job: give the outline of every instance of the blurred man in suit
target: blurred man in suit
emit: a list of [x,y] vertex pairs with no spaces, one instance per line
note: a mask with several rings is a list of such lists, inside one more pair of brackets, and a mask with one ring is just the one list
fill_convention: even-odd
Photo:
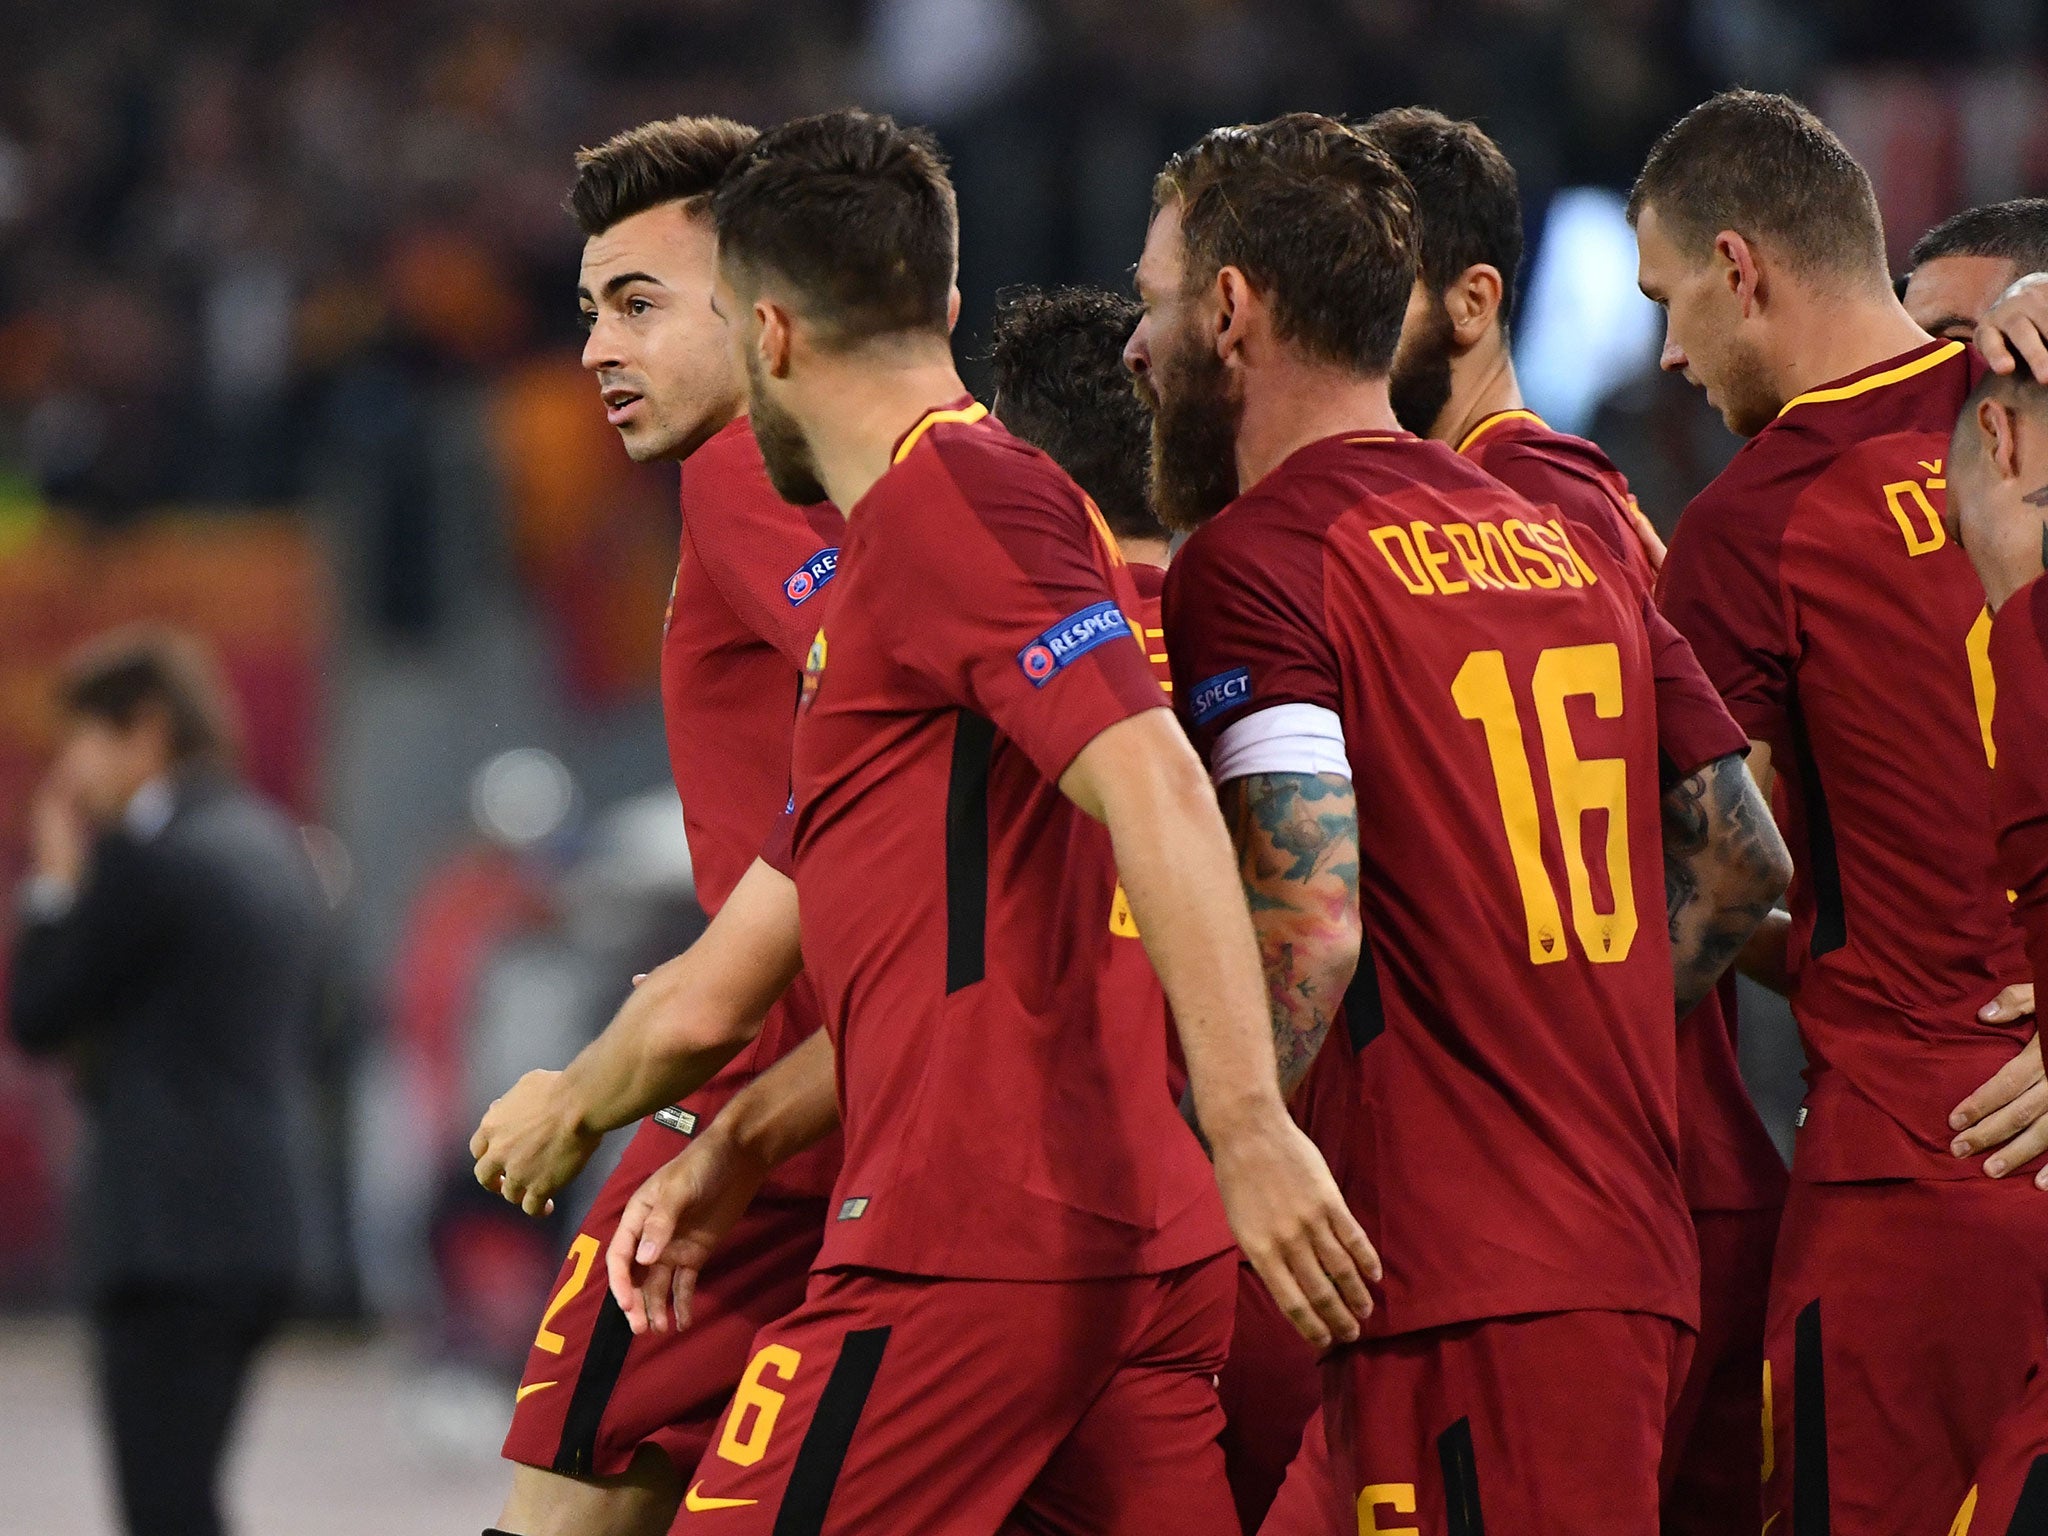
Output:
[[304,848],[288,821],[234,778],[228,703],[201,651],[176,635],[132,632],[108,638],[77,658],[62,680],[63,727],[57,759],[32,808],[32,866],[10,969],[11,1030],[25,1050],[70,1058],[88,1127],[78,1183],[82,1283],[95,1320],[100,1386],[127,1527],[136,1536],[214,1536],[223,1529],[216,1477],[249,1364],[285,1309],[294,1276],[299,1220],[294,1181],[302,1050],[316,993],[322,909]]

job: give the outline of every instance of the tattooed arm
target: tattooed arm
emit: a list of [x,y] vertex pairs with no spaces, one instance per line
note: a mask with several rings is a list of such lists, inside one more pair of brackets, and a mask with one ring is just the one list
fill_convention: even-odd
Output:
[[1662,799],[1667,902],[1673,957],[1677,1015],[1682,1018],[1702,1000],[1772,909],[1791,878],[1791,860],[1766,804],[1741,755],[1729,753],[1668,788]]
[[1263,962],[1283,1093],[1291,1094],[1312,1065],[1354,973],[1360,955],[1362,931],[1358,900],[1359,850],[1355,795],[1351,781],[1334,774],[1272,773],[1234,779],[1221,786],[1220,798],[1233,840]]

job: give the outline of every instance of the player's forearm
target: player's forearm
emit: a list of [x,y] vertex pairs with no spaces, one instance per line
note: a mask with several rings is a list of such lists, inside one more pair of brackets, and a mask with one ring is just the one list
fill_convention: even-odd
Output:
[[801,968],[794,889],[788,878],[757,861],[710,926],[686,952],[656,969],[637,987],[602,1034],[573,1060],[559,1081],[566,1115],[585,1133],[603,1135],[694,1093],[759,1033],[764,1015]]
[[1258,952],[1229,840],[1206,775],[1178,728],[1161,712],[1158,729],[1118,745],[1131,748],[1095,776],[1101,815],[1111,833],[1121,880],[1146,949],[1171,1004],[1203,1130],[1213,1140],[1284,1109]]
[[1676,1013],[1683,1018],[1703,999],[1769,916],[1790,878],[1791,861],[1762,796],[1739,755],[1730,755],[1705,766],[1665,792],[1663,807],[1667,906],[1673,958]]
[[765,1167],[775,1166],[827,1137],[840,1123],[835,1054],[830,1035],[822,1029],[747,1086],[715,1118],[711,1127]]
[[1220,793],[1260,949],[1282,1090],[1290,1096],[1314,1063],[1356,971],[1363,939],[1358,900],[1359,849],[1355,798],[1350,781],[1335,775],[1263,774],[1230,781]]

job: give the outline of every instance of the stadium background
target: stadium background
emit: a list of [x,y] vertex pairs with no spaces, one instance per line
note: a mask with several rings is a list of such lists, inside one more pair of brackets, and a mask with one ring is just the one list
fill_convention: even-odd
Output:
[[[1356,114],[1417,100],[1481,120],[1520,168],[1531,237],[1516,350],[1532,403],[1555,423],[1599,438],[1664,527],[1736,446],[1690,388],[1655,375],[1656,320],[1638,299],[1619,198],[1654,134],[1709,91],[1734,82],[1801,93],[1844,136],[1877,180],[1896,264],[1918,232],[1963,205],[2048,189],[2048,21],[2030,0],[1894,5],[1841,0],[506,0],[189,0],[177,5],[6,0],[0,62],[0,885],[21,871],[25,802],[49,752],[51,668],[80,638],[132,617],[162,618],[207,634],[227,662],[248,725],[250,774],[302,819],[336,910],[329,998],[311,1046],[320,1110],[305,1124],[310,1222],[304,1322],[263,1368],[231,1494],[245,1531],[474,1529],[497,1507],[496,1444],[560,1234],[524,1225],[465,1188],[462,1145],[482,1106],[526,1065],[557,1064],[603,1022],[634,967],[685,942],[696,925],[654,693],[655,641],[675,553],[674,469],[630,467],[576,364],[574,232],[559,208],[572,148],[649,117],[712,110],[759,122],[855,100],[933,125],[953,157],[963,216],[961,353],[978,353],[995,291],[1009,282],[1127,282],[1158,162],[1207,126],[1302,106]],[[64,1270],[63,1188],[73,1127],[61,1074],[0,1049],[0,1533],[111,1530]],[[1746,993],[1745,1066],[1781,1143],[1797,1098],[1797,1048],[1781,1006]]]

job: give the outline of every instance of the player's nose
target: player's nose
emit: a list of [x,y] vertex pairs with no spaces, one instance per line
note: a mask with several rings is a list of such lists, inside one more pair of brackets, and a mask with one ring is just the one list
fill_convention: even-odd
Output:
[[599,373],[621,367],[623,362],[611,340],[605,322],[600,318],[587,333],[585,345],[581,354],[581,366],[588,371]]
[[1141,320],[1126,343],[1122,355],[1123,364],[1134,376],[1143,377],[1149,370],[1149,341],[1146,333],[1147,321]]
[[1659,366],[1664,372],[1683,373],[1689,365],[1689,358],[1682,348],[1673,340],[1668,332],[1660,355]]

